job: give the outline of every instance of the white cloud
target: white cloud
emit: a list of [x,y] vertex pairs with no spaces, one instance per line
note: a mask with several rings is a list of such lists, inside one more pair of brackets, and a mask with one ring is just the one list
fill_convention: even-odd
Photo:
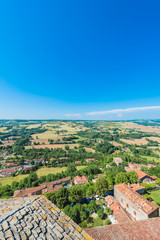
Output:
[[75,117],[80,118],[81,116],[81,114],[77,113],[72,113],[74,114],[70,113],[64,114],[65,117]]
[[120,113],[116,116],[121,117],[122,117],[122,114]]
[[119,109],[115,109],[111,110],[103,111],[89,112],[85,114],[87,115],[93,116],[98,115],[113,114],[119,114],[127,112],[134,112],[139,111],[154,110],[160,110],[160,106],[150,106],[146,107],[137,107],[133,108]]

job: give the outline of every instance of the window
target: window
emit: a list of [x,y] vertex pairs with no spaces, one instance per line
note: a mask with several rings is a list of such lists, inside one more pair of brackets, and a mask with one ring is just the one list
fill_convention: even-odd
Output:
[[121,201],[123,204],[123,199],[121,197]]
[[134,215],[136,215],[136,211],[134,211]]
[[126,204],[126,207],[129,208],[129,206],[130,205]]

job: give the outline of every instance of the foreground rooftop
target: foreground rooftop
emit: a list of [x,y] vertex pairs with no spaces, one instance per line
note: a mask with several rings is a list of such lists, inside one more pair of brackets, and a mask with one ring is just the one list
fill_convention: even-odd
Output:
[[28,239],[31,240],[40,240],[46,239],[50,240],[55,239],[83,240],[88,239],[86,240],[91,240],[92,238],[74,222],[67,216],[56,207],[56,206],[43,196],[30,196],[32,197],[16,198],[6,199],[0,200],[0,239],[3,240],[3,239],[14,240],[14,239],[19,240],[23,239],[24,240]]
[[116,224],[102,227],[98,227],[85,229],[85,230],[93,239],[98,240],[159,240],[160,238],[160,218],[151,218],[151,219],[136,221],[129,222],[122,224]]

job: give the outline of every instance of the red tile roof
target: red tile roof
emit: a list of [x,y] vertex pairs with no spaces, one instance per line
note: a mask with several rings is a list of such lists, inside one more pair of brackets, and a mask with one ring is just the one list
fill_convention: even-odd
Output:
[[87,177],[85,176],[80,177],[82,176],[77,176],[73,179],[73,183],[76,185],[80,185],[83,184],[88,183]]
[[151,176],[152,179],[155,180],[158,178],[155,176]]
[[144,220],[134,221],[122,224],[115,224],[107,226],[90,228],[84,230],[94,239],[97,240],[159,240],[160,238],[160,218],[151,218]]
[[[132,169],[129,171],[135,171],[137,173],[138,177],[140,180],[145,177],[147,177],[152,178],[152,176],[150,176],[138,169]],[[153,175],[153,180],[158,179],[156,178],[158,177],[154,176]]]
[[96,159],[92,158],[88,158],[90,159],[86,159],[86,162],[90,163],[88,162],[92,162]]
[[126,223],[132,220],[131,216],[127,213],[125,209],[122,208],[120,204],[119,204],[115,198],[109,195],[106,197],[105,198],[105,199],[113,213],[113,214],[118,222],[119,223]]
[[1,173],[12,173],[16,171],[15,169],[3,169],[2,168]]
[[132,191],[142,190],[143,189],[144,191],[144,187],[140,186],[142,185],[135,184],[131,184],[130,187]]
[[125,197],[135,205],[144,212],[149,215],[150,214],[157,209],[158,209],[160,208],[156,205],[154,205],[146,199],[136,192],[132,191],[125,183],[121,183],[123,184],[115,185],[114,188],[115,188],[121,192]]

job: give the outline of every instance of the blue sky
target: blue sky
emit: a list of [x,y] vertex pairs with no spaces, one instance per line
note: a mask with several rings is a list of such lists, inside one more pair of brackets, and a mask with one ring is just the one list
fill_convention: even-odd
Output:
[[76,1],[56,0],[36,1],[26,0],[22,1],[0,0],[0,118],[41,119],[103,119],[110,120],[144,118],[160,118],[160,42],[160,1],[129,1],[125,0],[103,1],[86,0]]

